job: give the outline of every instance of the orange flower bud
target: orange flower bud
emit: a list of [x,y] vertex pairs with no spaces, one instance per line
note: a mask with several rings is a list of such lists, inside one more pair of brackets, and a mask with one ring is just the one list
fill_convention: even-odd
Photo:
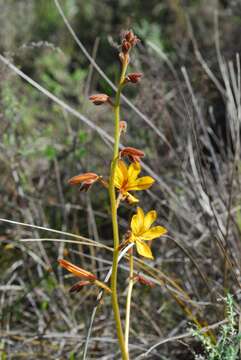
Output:
[[106,94],[95,94],[97,95],[93,95],[89,97],[89,100],[93,102],[93,104],[97,105],[101,105],[105,103],[110,102],[111,104],[110,97]]
[[140,162],[140,159],[145,156],[144,152],[140,150],[133,147],[126,147],[122,149],[119,154],[121,158],[127,156],[131,162]]
[[63,259],[59,259],[58,261],[60,265],[76,276],[87,280],[77,282],[71,287],[69,291],[72,292],[79,292],[83,286],[88,285],[95,285],[101,288],[108,293],[111,294],[111,289],[104,283],[96,279],[98,278],[93,274],[69,262]]
[[71,185],[81,184],[79,183],[87,182],[91,181],[92,182],[97,180],[98,179],[98,175],[95,173],[94,173],[88,172],[90,173],[86,173],[78,175],[73,177],[67,182]]
[[125,81],[126,82],[136,83],[140,81],[140,80],[143,75],[142,73],[136,72],[135,73],[131,73],[126,76]]
[[80,192],[81,191],[87,191],[91,185],[96,182],[99,178],[99,177],[97,174],[89,172],[90,173],[86,173],[75,176],[71,178],[68,182],[71,185],[76,185],[81,184]]
[[59,259],[58,261],[60,265],[61,266],[67,270],[75,275],[75,276],[86,279],[90,281],[94,281],[97,279],[95,275],[75,265],[68,261],[63,259]]

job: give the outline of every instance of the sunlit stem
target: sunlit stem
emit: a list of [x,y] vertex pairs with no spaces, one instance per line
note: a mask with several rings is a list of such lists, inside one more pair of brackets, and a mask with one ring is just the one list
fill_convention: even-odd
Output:
[[121,322],[118,300],[117,289],[117,274],[118,266],[119,244],[119,234],[117,212],[117,205],[115,189],[114,182],[114,177],[117,164],[118,160],[119,151],[120,125],[120,101],[121,91],[123,87],[127,68],[128,64],[128,59],[122,65],[122,69],[119,83],[115,99],[114,109],[115,115],[114,147],[112,163],[111,164],[111,172],[110,177],[109,188],[111,207],[111,211],[113,232],[114,250],[113,254],[112,273],[111,280],[112,300],[112,304],[116,326],[117,335],[122,356],[122,360],[128,360],[128,354],[125,347],[124,337]]
[[126,310],[125,329],[125,346],[128,352],[129,340],[130,322],[131,302],[132,292],[134,284],[134,262],[133,253],[133,249],[132,247],[129,251],[129,280],[127,297],[126,304]]

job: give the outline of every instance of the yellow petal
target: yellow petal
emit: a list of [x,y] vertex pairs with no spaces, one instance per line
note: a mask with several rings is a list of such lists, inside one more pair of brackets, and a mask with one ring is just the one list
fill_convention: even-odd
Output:
[[134,197],[134,196],[127,192],[125,194],[125,198],[128,203],[131,204],[137,203],[139,202],[138,198]]
[[144,240],[152,240],[161,236],[167,233],[167,229],[161,226],[158,226],[154,227],[141,234],[141,239]]
[[114,178],[114,184],[116,188],[120,189],[122,186],[123,182],[123,178],[122,174],[118,168],[116,168]]
[[128,238],[128,242],[132,243],[136,241],[136,237],[132,234],[134,233],[131,233]]
[[129,182],[126,188],[127,191],[142,190],[149,188],[153,184],[155,180],[152,177],[148,176],[144,176],[132,182]]
[[152,210],[148,212],[145,217],[144,222],[144,228],[146,232],[156,220],[157,216],[157,212],[154,210]]
[[125,182],[125,180],[127,180],[128,175],[127,168],[124,162],[125,161],[119,160],[115,171],[114,180],[114,184],[116,188],[121,189],[123,186]]
[[141,170],[141,166],[139,162],[133,162],[135,163],[131,163],[131,164],[128,168],[128,182],[130,182],[130,183],[135,181]]
[[143,228],[144,222],[144,214],[143,210],[139,207],[137,209],[137,214],[136,214],[132,217],[131,224],[131,229],[133,234],[137,236],[141,233]]
[[139,254],[140,255],[150,259],[154,259],[153,258],[152,252],[149,246],[145,243],[140,240],[137,240],[136,243],[137,251]]

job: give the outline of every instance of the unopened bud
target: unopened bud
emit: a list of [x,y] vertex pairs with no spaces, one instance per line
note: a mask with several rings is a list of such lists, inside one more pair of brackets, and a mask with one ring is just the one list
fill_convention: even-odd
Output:
[[87,191],[91,185],[93,185],[99,178],[99,176],[97,174],[89,172],[90,173],[86,173],[75,176],[71,178],[68,182],[71,185],[76,185],[81,184],[80,192],[81,191]]
[[120,121],[120,127],[119,125],[120,133],[121,135],[122,133],[125,134],[127,130],[127,122],[125,121]]
[[90,281],[94,281],[96,280],[96,276],[88,271],[85,270],[75,265],[68,261],[63,259],[59,259],[58,262],[60,266],[61,266],[78,277],[83,278]]

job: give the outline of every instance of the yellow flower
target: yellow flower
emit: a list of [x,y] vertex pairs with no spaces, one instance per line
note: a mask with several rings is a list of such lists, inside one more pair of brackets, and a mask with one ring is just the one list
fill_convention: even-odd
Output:
[[138,178],[138,176],[141,170],[141,165],[137,162],[131,163],[129,167],[127,168],[125,161],[119,160],[116,169],[115,173],[114,182],[115,187],[119,190],[122,195],[122,199],[127,201],[131,203],[135,203],[140,201],[128,192],[131,191],[138,191],[147,189],[153,184],[155,180],[150,176],[146,176]]
[[142,256],[148,258],[153,259],[152,252],[149,245],[143,241],[150,241],[163,235],[168,231],[163,227],[159,226],[151,227],[156,220],[157,214],[155,210],[149,211],[145,216],[142,209],[138,207],[137,212],[132,218],[131,223],[131,232],[130,236],[128,240],[135,243],[137,248],[137,252]]

